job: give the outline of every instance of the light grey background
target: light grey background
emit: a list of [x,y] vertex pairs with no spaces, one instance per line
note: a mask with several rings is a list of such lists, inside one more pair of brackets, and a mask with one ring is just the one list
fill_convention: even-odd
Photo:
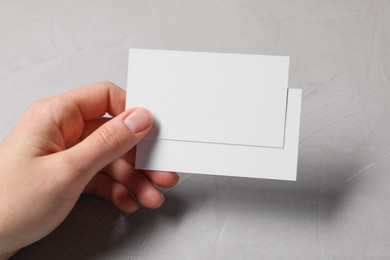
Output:
[[166,204],[159,210],[142,209],[138,213],[128,216],[122,214],[109,203],[94,197],[84,197],[64,223],[48,237],[21,251],[14,259],[330,259],[390,259],[390,1],[370,0],[333,0],[321,1],[299,0],[237,0],[99,1],[54,1],[46,0],[28,1],[0,0],[0,86],[1,100],[0,137],[4,136],[18,120],[28,105],[36,99],[53,95],[83,84],[103,80],[111,80],[125,88],[127,64],[127,48],[132,47],[284,55],[291,56],[290,80],[289,87],[304,89],[303,100],[298,173],[298,182],[291,182],[193,175],[183,175],[180,185],[166,192]]

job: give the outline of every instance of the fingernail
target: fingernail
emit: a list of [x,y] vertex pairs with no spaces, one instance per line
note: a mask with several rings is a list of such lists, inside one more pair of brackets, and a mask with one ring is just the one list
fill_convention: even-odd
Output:
[[142,108],[137,108],[132,112],[124,119],[124,123],[128,128],[128,129],[134,133],[138,133],[150,126],[152,122],[152,116],[150,112],[146,109]]

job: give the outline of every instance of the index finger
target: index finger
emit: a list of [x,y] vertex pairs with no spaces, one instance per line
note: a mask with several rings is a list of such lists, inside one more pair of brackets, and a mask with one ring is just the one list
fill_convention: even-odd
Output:
[[102,117],[105,113],[109,113],[112,116],[116,116],[125,110],[125,106],[126,92],[115,84],[111,82],[98,82],[82,87],[78,88],[57,96],[65,104],[71,104],[76,106],[82,115],[84,120],[89,120],[96,119]]

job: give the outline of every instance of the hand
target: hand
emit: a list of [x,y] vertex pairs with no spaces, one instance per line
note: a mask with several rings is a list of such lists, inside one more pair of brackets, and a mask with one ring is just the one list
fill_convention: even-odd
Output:
[[[178,174],[170,172],[142,171],[134,169],[135,145],[145,136],[152,126],[153,118],[149,111],[143,108],[133,108],[125,111],[125,92],[112,83],[103,82],[73,90],[61,95],[35,102],[28,110],[17,125],[0,145],[0,258],[7,258],[21,248],[43,238],[59,225],[67,216],[83,192],[92,193],[111,201],[122,211],[128,213],[135,212],[139,207],[138,203],[149,208],[158,208],[165,200],[155,186],[172,187],[178,182]],[[102,118],[107,111],[113,118]]]

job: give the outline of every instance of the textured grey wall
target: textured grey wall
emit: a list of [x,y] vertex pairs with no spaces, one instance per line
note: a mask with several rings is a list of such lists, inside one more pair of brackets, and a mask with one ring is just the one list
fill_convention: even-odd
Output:
[[289,182],[191,175],[182,175],[182,181],[177,187],[166,192],[166,204],[159,210],[142,210],[131,216],[123,215],[106,202],[94,197],[84,197],[64,224],[47,238],[21,251],[15,259],[190,259],[357,259],[390,258],[390,17],[390,1],[348,0],[313,1],[307,0],[239,0],[95,1],[30,1],[0,0],[0,108],[3,113],[0,119],[0,138],[6,134],[33,100],[55,94],[86,83],[110,79],[125,88],[127,64],[127,47],[133,47],[285,55],[291,56],[290,87],[304,89],[303,99],[298,176],[298,182]]

